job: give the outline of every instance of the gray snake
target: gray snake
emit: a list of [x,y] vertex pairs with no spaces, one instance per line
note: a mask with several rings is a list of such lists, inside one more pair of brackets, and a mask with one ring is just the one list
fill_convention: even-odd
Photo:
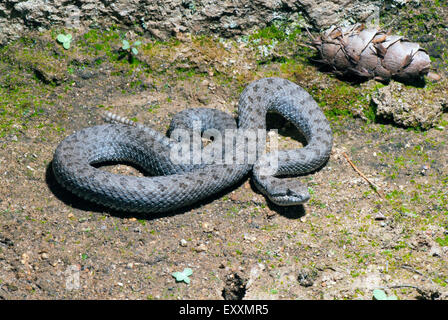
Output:
[[[266,129],[266,114],[271,111],[279,113],[301,131],[307,142],[304,148],[278,151],[276,170],[267,176],[262,170],[270,154],[261,156],[255,163],[248,162],[224,163],[216,162],[205,164],[177,163],[172,160],[170,151],[178,142],[156,131],[141,125],[117,124],[106,124],[85,128],[65,138],[55,150],[52,167],[56,179],[60,185],[82,198],[118,210],[147,213],[171,211],[197,202],[221,191],[241,181],[252,169],[252,176],[255,186],[275,204],[284,206],[305,203],[310,197],[308,188],[300,183],[297,178],[291,177],[312,172],[322,166],[327,160],[331,151],[333,138],[329,123],[313,98],[301,87],[285,79],[277,78],[264,78],[250,83],[240,95],[238,110],[238,127],[231,116],[213,109],[200,108],[184,110],[173,118],[170,131],[179,128],[191,130],[193,120],[200,120],[202,131],[214,128],[220,133],[229,128],[239,131]],[[118,162],[128,162],[139,165],[149,176],[142,177],[113,174],[94,166],[109,161]],[[264,149],[263,143],[258,143],[257,150]],[[247,148],[235,152],[247,152]]]

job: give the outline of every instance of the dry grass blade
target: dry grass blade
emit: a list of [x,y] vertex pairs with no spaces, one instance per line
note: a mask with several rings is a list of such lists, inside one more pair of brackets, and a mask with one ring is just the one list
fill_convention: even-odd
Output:
[[367,181],[374,191],[383,199],[386,199],[380,190],[381,189],[377,186],[366,177],[353,163],[345,152],[341,153],[343,154],[347,161],[352,167],[363,179]]

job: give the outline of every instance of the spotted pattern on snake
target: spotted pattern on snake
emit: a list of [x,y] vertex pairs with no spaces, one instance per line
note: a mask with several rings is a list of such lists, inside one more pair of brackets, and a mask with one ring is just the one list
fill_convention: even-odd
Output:
[[[202,125],[201,132],[215,127],[220,133],[228,129],[233,129],[244,134],[244,130],[266,129],[266,113],[277,112],[301,131],[307,142],[305,147],[296,149],[278,151],[278,165],[273,173],[268,176],[262,169],[270,160],[270,154],[264,154],[253,164],[247,162],[228,164],[215,163],[207,164],[179,164],[171,160],[171,150],[178,142],[150,128],[115,118],[115,122],[127,122],[94,126],[83,129],[64,139],[56,149],[53,161],[53,172],[58,183],[81,198],[118,210],[133,212],[151,213],[171,211],[196,203],[238,183],[251,171],[254,183],[259,190],[275,204],[285,206],[302,204],[311,198],[307,189],[295,176],[307,174],[323,166],[329,158],[333,141],[332,131],[326,118],[313,98],[302,88],[289,80],[278,78],[263,78],[250,83],[240,95],[238,111],[238,127],[230,115],[213,109],[201,108],[185,110],[174,116],[169,131],[173,132],[176,128],[192,129],[192,120],[199,120]],[[149,175],[141,177],[115,174],[102,170],[93,165],[111,161],[135,163]],[[264,151],[265,143],[258,143],[257,148]],[[237,149],[236,153],[245,151]]]

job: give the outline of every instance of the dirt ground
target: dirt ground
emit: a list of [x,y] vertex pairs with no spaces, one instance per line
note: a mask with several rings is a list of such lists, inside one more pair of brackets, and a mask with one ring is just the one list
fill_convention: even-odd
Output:
[[[244,86],[235,81],[225,81],[213,72],[166,74],[130,76],[118,72],[114,64],[76,68],[68,85],[59,85],[46,92],[47,103],[39,116],[0,139],[0,299],[372,299],[375,288],[402,299],[448,299],[448,267],[448,127],[441,125],[427,131],[409,130],[389,124],[372,123],[352,116],[330,117],[334,135],[334,147],[328,164],[315,174],[301,178],[309,187],[313,198],[300,207],[281,208],[269,203],[252,185],[249,177],[233,188],[184,210],[170,214],[137,215],[111,211],[73,196],[55,182],[51,169],[53,153],[59,142],[74,131],[103,122],[102,115],[105,109],[165,132],[173,115],[184,108],[199,106],[214,108],[235,114],[239,94]],[[275,75],[288,77],[313,92],[312,82],[340,81],[310,65],[313,80],[282,71],[282,61],[260,66],[252,78]],[[281,149],[299,146],[289,125],[274,119],[273,124],[279,127]],[[172,274],[191,267],[190,283],[176,282]],[[131,167],[117,165],[107,169],[126,174],[141,174]],[[352,167],[345,156],[380,190],[378,194]],[[448,115],[444,112],[440,123],[447,123]],[[377,85],[372,79],[366,86]]]

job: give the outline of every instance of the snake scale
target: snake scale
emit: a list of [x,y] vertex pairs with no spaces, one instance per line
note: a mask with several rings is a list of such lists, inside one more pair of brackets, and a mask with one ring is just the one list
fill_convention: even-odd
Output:
[[[279,113],[301,131],[307,142],[304,148],[277,151],[277,166],[272,174],[262,173],[263,166],[269,158],[269,154],[265,154],[254,163],[244,162],[229,163],[191,164],[175,163],[170,156],[171,149],[178,142],[152,129],[139,125],[118,123],[99,125],[83,129],[65,138],[55,150],[52,168],[56,179],[60,185],[82,198],[117,210],[146,213],[171,211],[197,202],[221,191],[241,181],[252,169],[252,178],[256,187],[275,204],[284,206],[301,204],[307,201],[310,197],[307,187],[301,184],[295,176],[309,173],[321,167],[328,159],[332,148],[333,138],[329,123],[315,101],[303,88],[285,79],[277,78],[264,78],[251,82],[240,95],[238,109],[238,126],[231,115],[212,109],[200,108],[184,110],[173,117],[170,132],[179,127],[191,130],[193,119],[202,122],[201,131],[212,128],[222,132],[229,128],[240,131],[266,129],[266,114],[271,111]],[[149,176],[140,177],[115,174],[102,170],[94,165],[112,161],[133,163],[142,168]],[[247,148],[234,151],[247,153]],[[263,142],[258,144],[257,148],[264,148]]]

